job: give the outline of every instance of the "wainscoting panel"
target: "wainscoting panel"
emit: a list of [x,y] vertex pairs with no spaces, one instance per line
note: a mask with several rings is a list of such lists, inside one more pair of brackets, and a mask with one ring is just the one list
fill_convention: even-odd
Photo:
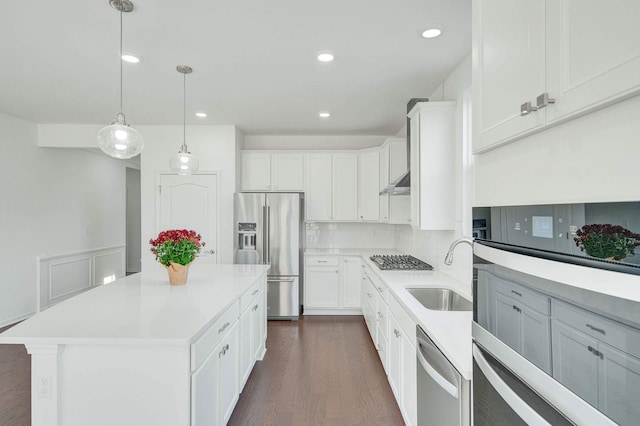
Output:
[[51,256],[42,256],[38,258],[39,304],[38,309],[39,311],[92,288],[112,281],[125,275],[125,263],[126,245],[121,245],[105,248],[88,250],[81,252]]

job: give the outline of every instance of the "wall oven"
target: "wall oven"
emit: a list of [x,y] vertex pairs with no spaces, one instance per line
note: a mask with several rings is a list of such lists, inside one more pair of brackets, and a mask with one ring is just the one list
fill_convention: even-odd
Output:
[[592,212],[585,215],[586,205],[530,206],[507,208],[491,208],[492,217],[487,217],[487,239],[477,239],[474,244],[474,288],[472,416],[474,425],[637,425],[640,418],[640,268],[632,252],[624,262],[587,257],[580,249],[578,230],[590,229],[589,214],[598,213],[599,226],[610,223],[620,226],[602,214],[607,210],[627,227],[634,227],[633,220],[625,220],[620,208],[589,207]]

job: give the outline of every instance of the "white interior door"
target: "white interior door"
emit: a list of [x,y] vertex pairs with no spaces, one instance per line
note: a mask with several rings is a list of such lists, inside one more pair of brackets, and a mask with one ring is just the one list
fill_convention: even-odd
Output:
[[199,262],[218,263],[218,222],[217,181],[217,174],[202,174],[186,176],[171,174],[161,174],[158,200],[157,205],[158,209],[157,232],[168,229],[191,229],[199,233],[206,244],[199,257]]

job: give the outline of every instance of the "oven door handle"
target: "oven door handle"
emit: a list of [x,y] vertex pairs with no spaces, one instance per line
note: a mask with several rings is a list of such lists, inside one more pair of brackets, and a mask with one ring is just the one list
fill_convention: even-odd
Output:
[[[425,358],[421,351],[419,347],[418,347],[417,354],[417,358],[420,364],[425,371],[440,387],[454,398],[458,399],[459,395],[459,391],[457,386],[451,383],[434,369],[428,362]],[[420,347],[420,342],[418,342],[418,346]]]
[[530,426],[552,426],[516,394],[498,375],[491,367],[478,348],[474,343],[473,348],[473,357],[477,365],[491,385],[518,416]]

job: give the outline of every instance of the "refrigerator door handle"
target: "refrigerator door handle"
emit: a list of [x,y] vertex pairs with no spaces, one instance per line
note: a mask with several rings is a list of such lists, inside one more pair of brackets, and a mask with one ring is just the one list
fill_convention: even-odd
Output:
[[269,224],[267,218],[267,206],[263,204],[262,209],[262,219],[263,224],[262,237],[262,264],[267,264],[267,237],[269,229]]
[[268,204],[266,207],[266,216],[265,227],[266,231],[263,239],[266,240],[266,247],[264,252],[265,254],[265,264],[270,264],[271,262],[270,245],[271,247],[271,228],[270,230],[271,224],[270,220],[271,214],[271,209]]

